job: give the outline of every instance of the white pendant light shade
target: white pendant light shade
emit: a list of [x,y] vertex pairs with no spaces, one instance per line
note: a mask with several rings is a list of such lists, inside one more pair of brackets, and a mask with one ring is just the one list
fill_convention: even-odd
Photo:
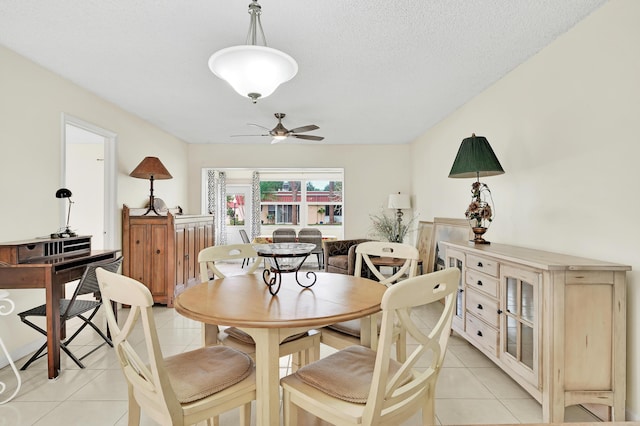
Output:
[[238,94],[251,98],[255,102],[259,98],[264,98],[272,94],[279,85],[290,80],[297,74],[298,66],[295,60],[284,52],[264,46],[252,45],[241,45],[227,48],[218,51],[211,56],[208,62],[209,67],[216,76],[228,82]]

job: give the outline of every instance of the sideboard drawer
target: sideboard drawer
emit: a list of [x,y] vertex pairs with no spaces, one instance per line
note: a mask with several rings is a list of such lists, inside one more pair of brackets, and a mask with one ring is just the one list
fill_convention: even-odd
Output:
[[495,277],[498,277],[499,273],[499,264],[494,260],[469,254],[467,254],[466,259],[466,266],[471,269],[476,270]]
[[499,324],[498,305],[498,301],[490,298],[475,291],[469,290],[466,295],[466,307],[467,311],[480,318],[489,324],[497,328]]
[[466,315],[466,331],[471,339],[481,348],[494,356],[498,356],[499,336],[498,331],[471,315]]
[[486,294],[497,299],[498,295],[499,281],[498,279],[470,269],[466,271],[466,283],[468,287],[477,290]]

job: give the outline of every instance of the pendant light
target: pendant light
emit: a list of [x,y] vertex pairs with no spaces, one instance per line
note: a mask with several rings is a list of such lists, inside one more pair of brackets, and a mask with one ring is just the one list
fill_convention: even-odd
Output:
[[[288,81],[296,75],[298,68],[296,61],[289,55],[279,50],[267,47],[266,40],[261,23],[261,7],[256,0],[252,0],[249,6],[250,26],[245,45],[233,46],[215,52],[210,58],[208,62],[209,67],[216,76],[228,82],[239,95],[248,97],[255,103],[260,98],[264,98],[273,93],[280,84]],[[258,30],[262,40],[262,45],[258,45]]]

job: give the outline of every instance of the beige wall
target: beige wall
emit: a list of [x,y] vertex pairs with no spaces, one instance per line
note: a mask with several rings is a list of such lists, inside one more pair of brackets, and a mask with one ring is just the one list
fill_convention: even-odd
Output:
[[204,167],[235,168],[300,168],[309,167],[344,168],[345,181],[344,186],[344,222],[345,238],[362,238],[370,232],[369,214],[377,214],[382,206],[386,207],[388,194],[400,191],[407,194],[410,186],[409,153],[410,147],[406,145],[295,145],[284,143],[272,146],[267,139],[263,144],[241,145],[189,145],[189,209],[193,212],[199,212],[202,189],[201,178]]
[[637,122],[640,118],[640,2],[633,0],[615,0],[608,3],[570,31],[419,138],[412,146],[412,183],[421,216],[463,217],[469,200],[471,179],[448,179],[447,175],[462,139],[474,133],[487,137],[506,171],[504,175],[481,179],[491,187],[496,207],[496,218],[486,236],[488,240],[578,255],[631,265],[635,271],[628,274],[628,385],[627,406],[630,419],[640,420],[640,291],[636,288],[640,283],[640,229],[638,222],[640,199],[636,185],[640,184],[640,141]]
[[[2,150],[0,157],[0,178],[3,200],[0,210],[0,241],[13,241],[47,235],[57,230],[61,222],[59,201],[54,195],[61,183],[61,114],[65,113],[117,134],[117,201],[116,248],[120,248],[120,209],[123,203],[142,207],[149,192],[149,182],[129,177],[128,173],[147,155],[159,156],[175,179],[159,181],[155,184],[156,195],[164,199],[170,206],[179,204],[186,205],[187,148],[185,143],[89,92],[5,48],[0,45],[0,138]],[[10,352],[25,351],[40,335],[20,323],[16,315],[10,315],[0,320],[0,332]],[[16,313],[44,302],[43,290],[10,290],[11,296],[16,303]]]

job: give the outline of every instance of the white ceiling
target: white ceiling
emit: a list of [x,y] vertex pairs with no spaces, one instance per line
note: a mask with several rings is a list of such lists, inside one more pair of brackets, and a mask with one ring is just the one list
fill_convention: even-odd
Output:
[[268,45],[288,53],[298,61],[298,75],[278,88],[274,94],[253,104],[240,96],[208,70],[208,56],[222,48],[244,43],[250,20],[246,9],[251,0],[0,0],[0,43],[189,143],[269,143],[271,138],[233,137],[229,135],[261,133],[246,123],[255,123],[271,128],[276,125],[275,112],[287,113],[283,123],[288,129],[314,123],[321,128],[308,134],[325,136],[323,143],[288,139],[285,143],[330,144],[385,144],[408,143],[558,37],[607,0],[379,0],[359,1],[337,0],[262,0],[262,21]]

